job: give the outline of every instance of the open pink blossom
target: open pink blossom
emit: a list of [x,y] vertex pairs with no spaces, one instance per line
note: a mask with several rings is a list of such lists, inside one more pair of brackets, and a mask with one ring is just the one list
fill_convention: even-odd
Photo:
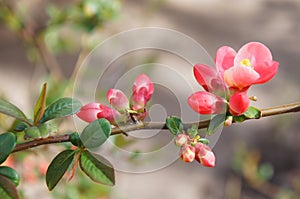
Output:
[[112,107],[121,112],[127,110],[125,109],[129,109],[129,103],[128,99],[124,93],[121,90],[117,89],[109,89],[107,93],[107,97],[109,102],[112,106]]
[[264,83],[268,81],[274,77],[278,69],[279,63],[273,60],[272,55],[270,51],[264,44],[257,42],[251,42],[244,45],[237,53],[231,48],[227,46],[222,46],[217,52],[216,59],[216,66],[220,76],[226,83],[230,88],[237,89],[241,91],[247,90],[251,85]]
[[193,93],[188,99],[188,103],[192,109],[196,112],[200,114],[215,114],[223,112],[226,104],[224,99],[212,93],[211,93],[204,91],[198,91],[200,92]]
[[83,120],[90,123],[97,119],[104,118],[113,123],[115,122],[115,118],[116,120],[120,115],[117,111],[106,106],[102,104],[93,102],[94,103],[89,103],[82,107],[81,108],[80,110],[77,114],[78,117]]
[[197,161],[204,166],[209,167],[214,167],[215,165],[215,156],[210,147],[202,143],[198,142],[195,146],[195,157],[196,161]]
[[139,110],[144,108],[152,96],[152,95],[154,91],[154,87],[153,83],[150,78],[146,75],[144,74],[140,74],[135,80],[132,91],[131,105],[134,110]]
[[231,114],[237,116],[241,115],[247,111],[249,106],[250,102],[249,98],[245,92],[240,92],[242,93],[236,93],[232,95],[229,101],[229,110]]

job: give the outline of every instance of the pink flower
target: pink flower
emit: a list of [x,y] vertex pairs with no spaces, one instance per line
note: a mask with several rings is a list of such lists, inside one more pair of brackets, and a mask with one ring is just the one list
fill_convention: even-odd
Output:
[[236,93],[232,95],[229,101],[229,110],[231,114],[237,116],[241,115],[248,110],[248,109],[250,102],[249,98],[245,92],[240,92],[242,93]]
[[194,147],[190,145],[184,145],[186,146],[182,146],[180,150],[180,156],[183,161],[188,162],[192,162],[195,158],[195,147]]
[[101,118],[105,118],[106,119],[112,123],[116,122],[115,121],[120,115],[117,111],[106,106],[102,104],[93,102],[93,103],[86,104],[85,106],[81,107],[80,111],[77,114],[78,117],[83,120],[90,123],[97,119]]
[[107,97],[109,102],[112,106],[114,108],[119,111],[123,112],[127,109],[129,109],[129,102],[126,96],[121,90],[117,89],[109,89],[107,93]]
[[220,97],[208,92],[204,91],[198,91],[200,92],[193,93],[188,99],[188,103],[192,109],[196,112],[200,114],[212,114],[221,113],[225,108],[225,100]]
[[144,74],[140,74],[135,80],[132,91],[132,96],[131,100],[132,108],[135,110],[139,110],[144,108],[152,96],[152,95],[154,91],[154,87],[153,83],[150,78],[146,75]]
[[227,46],[222,46],[217,52],[216,59],[216,66],[220,76],[226,83],[230,88],[237,89],[241,91],[247,90],[251,85],[264,83],[268,81],[274,77],[277,72],[279,64],[278,62],[272,60],[272,55],[270,51],[264,44],[257,42],[251,42],[244,45],[237,53],[231,48]]
[[210,147],[202,143],[198,142],[195,146],[195,157],[196,161],[197,161],[204,166],[209,167],[214,167],[215,165],[215,156]]

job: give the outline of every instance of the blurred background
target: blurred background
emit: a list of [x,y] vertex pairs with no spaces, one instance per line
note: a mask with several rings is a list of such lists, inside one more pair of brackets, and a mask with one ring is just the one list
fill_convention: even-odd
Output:
[[[212,57],[220,46],[227,45],[237,49],[249,41],[259,41],[267,45],[272,51],[274,60],[281,62],[278,73],[271,82],[251,88],[250,93],[258,97],[258,101],[251,105],[262,108],[300,101],[299,87],[300,37],[300,0],[255,0],[249,1],[229,0],[225,1],[219,0],[129,0],[117,1],[103,0],[53,1],[31,0],[8,1],[0,0],[0,94],[29,114],[43,82],[47,81],[50,89],[48,103],[61,96],[71,95],[72,87],[79,66],[91,50],[100,42],[117,33],[139,27],[159,27],[173,29],[191,37],[201,44]],[[169,166],[150,173],[134,174],[119,171],[116,175],[116,185],[112,187],[105,187],[94,183],[78,172],[73,180],[68,183],[64,180],[54,191],[48,193],[43,174],[46,166],[58,151],[56,147],[41,147],[37,150],[30,150],[28,154],[22,153],[15,155],[9,164],[15,165],[22,174],[21,184],[18,188],[24,198],[63,198],[82,199],[86,198],[139,199],[161,198],[168,199],[194,198],[221,199],[246,199],[250,198],[263,199],[273,198],[278,199],[300,198],[300,133],[299,114],[290,114],[237,124],[223,129],[221,136],[213,149],[217,158],[217,165],[214,169],[205,168],[196,163],[188,164],[178,160]],[[124,67],[147,63],[160,63],[160,54],[148,52],[139,60],[128,59]],[[11,121],[3,117],[0,122],[2,132],[8,128]],[[61,129],[72,129],[72,123],[67,122],[61,125]],[[116,73],[122,73],[122,71],[108,71],[109,77]],[[175,60],[168,60],[168,65],[179,63]]]

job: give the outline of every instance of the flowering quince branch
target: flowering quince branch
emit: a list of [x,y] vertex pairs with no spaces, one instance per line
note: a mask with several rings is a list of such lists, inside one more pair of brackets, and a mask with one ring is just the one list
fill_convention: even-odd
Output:
[[[195,160],[205,167],[214,167],[216,158],[212,150],[208,145],[210,141],[205,137],[200,137],[198,130],[206,127],[208,136],[214,133],[219,126],[229,126],[233,123],[247,120],[300,111],[300,102],[262,109],[250,106],[250,101],[256,101],[258,97],[248,96],[247,92],[252,85],[265,83],[273,78],[277,72],[279,63],[273,60],[270,50],[264,45],[258,42],[251,42],[246,44],[237,52],[226,46],[220,48],[217,52],[215,60],[216,70],[204,64],[196,64],[193,69],[195,78],[204,90],[193,93],[186,101],[196,113],[211,115],[213,119],[188,123],[183,123],[180,118],[172,116],[168,117],[165,122],[143,122],[147,114],[147,104],[154,93],[154,86],[150,78],[144,74],[140,74],[134,81],[130,99],[119,89],[108,89],[107,96],[110,107],[98,102],[92,102],[83,106],[78,100],[70,98],[61,98],[46,107],[46,94],[47,84],[44,85],[34,108],[33,120],[29,119],[18,107],[0,98],[0,112],[15,118],[17,122],[12,131],[0,134],[0,165],[4,162],[11,153],[17,152],[42,145],[56,143],[71,142],[77,149],[67,149],[58,154],[49,165],[46,175],[46,182],[50,191],[54,188],[69,168],[71,168],[71,178],[73,177],[78,164],[83,172],[93,181],[107,185],[115,185],[113,166],[101,156],[91,153],[86,149],[100,147],[111,135],[122,134],[141,129],[168,129],[174,136],[174,143],[180,148],[179,157],[186,162],[191,162]],[[52,135],[58,132],[56,127],[50,120],[75,114],[83,120],[89,123],[80,134],[76,132],[63,135]],[[6,177],[13,182],[17,181],[0,173],[0,187],[12,198],[18,198],[15,185],[10,183],[8,187],[2,185],[7,182]],[[20,131],[24,133],[24,140],[17,142],[17,135]],[[10,168],[15,177],[19,175],[14,170]]]

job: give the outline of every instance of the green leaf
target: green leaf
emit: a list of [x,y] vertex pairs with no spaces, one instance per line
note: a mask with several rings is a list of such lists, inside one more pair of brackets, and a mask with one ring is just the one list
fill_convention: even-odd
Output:
[[3,199],[19,199],[18,194],[16,188],[16,187],[11,180],[4,176],[0,175],[0,198]]
[[245,121],[246,117],[243,115],[239,115],[241,116],[233,116],[233,122],[241,123],[241,122]]
[[20,179],[20,177],[17,172],[13,169],[9,167],[5,166],[0,166],[0,175],[4,176],[11,180],[14,184],[16,186],[18,186]]
[[47,83],[44,83],[43,86],[42,90],[36,103],[34,109],[34,123],[37,124],[38,122],[42,117],[44,113],[46,105],[46,97]]
[[208,139],[204,138],[200,138],[198,141],[204,144],[209,144],[210,142]]
[[193,125],[191,129],[190,127],[187,131],[187,134],[191,136],[192,137],[196,137],[194,136],[198,135],[198,126],[197,125]]
[[88,148],[94,148],[98,147],[104,143],[109,137],[111,132],[111,127],[110,122],[103,118],[96,120],[91,123],[87,126],[85,128],[81,134],[80,138],[84,146]]
[[183,129],[183,125],[181,119],[177,117],[173,116],[169,116],[166,120],[166,125],[170,131],[173,135],[177,135],[181,133],[182,133]]
[[220,126],[224,125],[224,123],[226,119],[225,114],[220,114],[215,116],[211,119],[211,120],[209,124],[209,127],[207,128],[208,134],[209,135],[215,134],[214,133]]
[[15,120],[18,122],[20,123],[18,123],[11,129],[14,131],[19,132],[23,131],[30,126],[28,124],[24,122],[19,122],[21,121],[19,120]]
[[50,191],[54,188],[61,179],[73,161],[75,153],[75,151],[71,150],[64,150],[56,156],[50,164],[47,170],[46,175],[46,182],[47,186]]
[[70,141],[73,145],[78,147],[80,148],[84,148],[84,146],[82,142],[78,133],[77,132],[73,132],[75,133],[70,134]]
[[253,119],[259,119],[261,116],[261,112],[258,108],[251,106],[250,106],[247,111],[243,114],[246,118]]
[[7,132],[0,135],[0,164],[4,162],[13,150],[16,144],[16,141],[17,139],[16,135],[10,132]]
[[114,171],[113,167],[109,161],[100,156],[95,154],[91,154],[90,152],[86,151],[85,151],[81,154],[80,161],[80,166],[81,168],[88,177],[92,180],[99,183],[107,185],[114,185],[115,183]]
[[82,106],[82,105],[78,100],[71,98],[62,98],[49,105],[45,111],[43,116],[40,121],[40,123],[43,123],[47,121],[52,119],[66,116],[74,114],[79,111]]
[[27,123],[31,123],[30,122],[22,111],[17,107],[9,102],[5,101],[4,99],[0,99],[0,112],[2,113],[10,116],[25,122]]

